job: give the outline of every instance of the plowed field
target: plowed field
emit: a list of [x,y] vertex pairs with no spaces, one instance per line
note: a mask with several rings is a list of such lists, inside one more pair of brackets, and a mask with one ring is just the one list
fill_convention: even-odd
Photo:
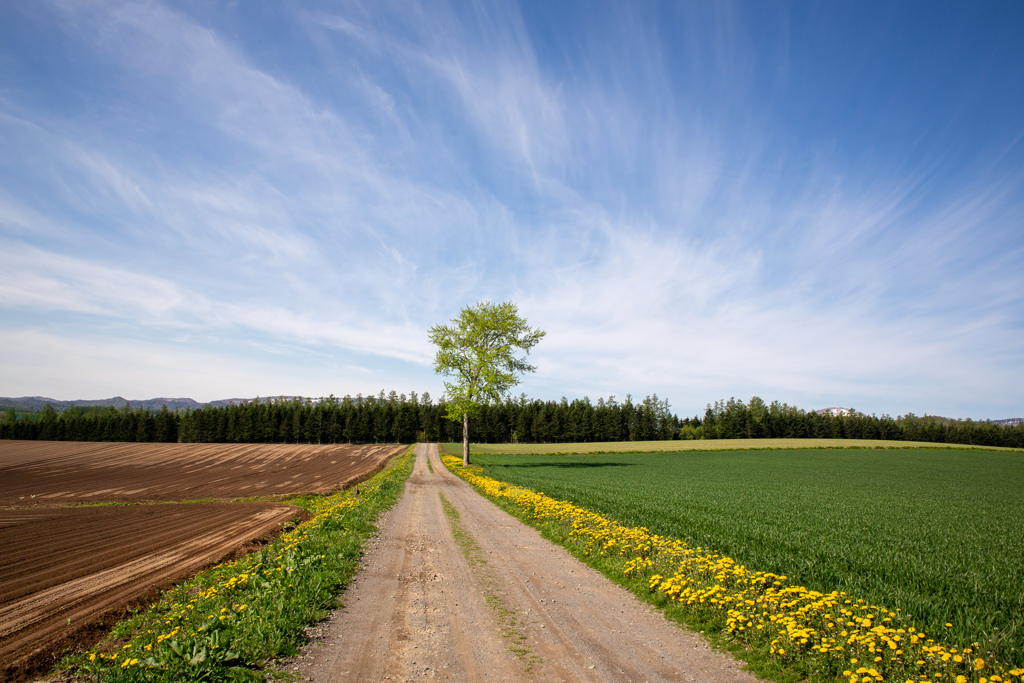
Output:
[[115,502],[120,503],[168,502],[330,492],[366,478],[403,450],[402,446],[199,444],[160,444],[0,441],[0,680],[20,680],[53,664],[66,647],[91,643],[128,608],[144,604],[157,591],[235,553],[239,549],[278,530],[280,524],[303,513],[299,508],[275,503],[203,503],[81,507],[83,503]]
[[200,503],[176,505],[151,505],[37,509],[0,511],[0,640],[0,679],[9,680],[43,665],[65,645],[85,635],[105,613],[119,614],[155,587],[166,587],[229,555],[249,541],[263,537],[303,511],[296,507],[269,503]]
[[354,482],[381,468],[389,459],[404,449],[396,445],[366,445],[162,444],[16,441],[0,441],[0,506],[33,506],[75,503],[173,501],[264,496],[311,492],[325,493]]

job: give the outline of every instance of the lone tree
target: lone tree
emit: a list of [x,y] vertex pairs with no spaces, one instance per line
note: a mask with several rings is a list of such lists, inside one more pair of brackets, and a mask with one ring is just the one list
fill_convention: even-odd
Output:
[[483,302],[464,307],[451,326],[435,326],[429,330],[429,340],[438,347],[434,362],[435,371],[445,376],[455,376],[455,383],[445,382],[448,418],[454,420],[461,418],[463,423],[463,465],[470,465],[469,438],[469,418],[475,415],[482,404],[503,398],[512,387],[519,383],[519,374],[537,369],[516,355],[517,350],[528,352],[547,334],[539,329],[531,330],[524,319],[520,317],[516,306],[510,302],[495,304]]

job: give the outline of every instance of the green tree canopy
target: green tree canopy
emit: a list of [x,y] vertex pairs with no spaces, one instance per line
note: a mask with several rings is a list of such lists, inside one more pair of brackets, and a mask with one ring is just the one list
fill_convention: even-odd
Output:
[[445,376],[455,378],[454,382],[445,381],[448,419],[463,420],[463,463],[469,465],[469,418],[475,414],[482,403],[501,400],[517,384],[522,373],[535,371],[535,367],[527,363],[524,357],[516,356],[521,351],[528,353],[546,333],[538,329],[531,330],[512,302],[497,303],[481,302],[473,306],[465,306],[450,326],[435,326],[429,330],[429,340],[438,347],[434,362],[435,371]]

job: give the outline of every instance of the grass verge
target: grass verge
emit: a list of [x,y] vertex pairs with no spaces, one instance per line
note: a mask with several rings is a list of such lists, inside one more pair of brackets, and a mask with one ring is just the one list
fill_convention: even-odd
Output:
[[60,668],[88,680],[109,682],[234,681],[263,681],[268,660],[295,654],[304,640],[303,627],[326,616],[327,611],[337,606],[336,594],[355,576],[364,540],[374,533],[377,516],[397,503],[413,464],[411,448],[375,476],[354,488],[328,496],[299,497],[288,501],[306,508],[313,516],[258,551],[238,560],[218,565],[167,591],[155,605],[116,625],[109,636],[92,651],[65,659]]
[[790,584],[786,576],[753,571],[727,557],[649,532],[644,527],[627,527],[577,506],[483,476],[479,467],[463,468],[459,459],[449,456],[442,458],[447,468],[521,519],[540,529],[546,537],[567,547],[575,555],[647,601],[664,607],[668,616],[708,634],[712,641],[744,658],[756,674],[782,681],[847,681],[851,683],[877,683],[883,681],[939,681],[989,683],[1024,680],[1024,669],[1004,667],[978,650],[978,646],[954,648],[943,645],[913,627],[902,614],[839,592],[823,593]]

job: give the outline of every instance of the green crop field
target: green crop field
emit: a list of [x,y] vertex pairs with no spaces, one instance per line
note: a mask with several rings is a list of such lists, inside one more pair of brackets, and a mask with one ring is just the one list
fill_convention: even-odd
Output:
[[[765,438],[761,439],[738,439],[671,441],[635,441],[572,443],[520,444],[471,444],[471,454],[563,454],[622,453],[739,450],[818,449],[828,448],[855,449],[903,449],[907,448],[1010,451],[1015,449],[998,447],[972,446],[927,442],[895,441],[852,439]],[[450,453],[460,455],[462,451],[462,442],[442,444]]]
[[476,455],[486,475],[570,501],[631,526],[645,526],[654,532],[722,553],[755,569],[788,575],[792,581],[823,592],[837,590],[907,614],[931,637],[957,647],[976,642],[1005,661],[1024,665],[1024,456],[1018,452],[904,449],[900,450],[786,450],[583,455]]

